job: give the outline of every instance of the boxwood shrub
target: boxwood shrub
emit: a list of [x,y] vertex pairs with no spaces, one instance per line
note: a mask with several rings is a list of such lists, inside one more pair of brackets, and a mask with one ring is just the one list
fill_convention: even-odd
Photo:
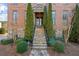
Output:
[[60,52],[64,52],[64,44],[60,43],[56,42],[58,43],[55,43],[54,48],[55,51]]
[[20,40],[21,41],[17,41],[16,44],[16,51],[19,53],[23,53],[28,50],[28,46],[27,42]]
[[3,39],[2,41],[1,39],[1,44],[6,45],[13,43],[13,40],[11,39]]
[[54,46],[56,42],[55,38],[53,37],[54,38],[50,38],[48,41],[48,45],[50,46]]
[[21,39],[17,39],[15,42],[15,44],[17,44],[21,41],[24,41]]

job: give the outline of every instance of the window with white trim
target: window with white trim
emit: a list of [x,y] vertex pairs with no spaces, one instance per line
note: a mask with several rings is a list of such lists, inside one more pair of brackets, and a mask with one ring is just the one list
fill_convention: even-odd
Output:
[[64,10],[62,16],[63,21],[63,25],[67,25],[68,23],[68,11],[66,10]]
[[18,14],[17,10],[14,10],[13,13],[13,23],[16,24],[17,22]]
[[56,11],[54,9],[52,12],[52,19],[54,25],[56,21]]

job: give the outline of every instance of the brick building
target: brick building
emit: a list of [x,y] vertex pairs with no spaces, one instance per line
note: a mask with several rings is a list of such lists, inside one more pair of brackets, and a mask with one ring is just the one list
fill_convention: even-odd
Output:
[[[14,3],[10,3],[12,4],[8,4],[8,30],[9,36],[11,39],[12,35],[17,34],[18,37],[23,37],[24,35],[24,25],[25,21],[27,14],[26,16],[27,11],[26,13],[27,9],[27,4],[18,3],[20,4]],[[67,30],[67,29],[71,22],[72,14],[73,16],[73,11],[75,7],[76,4],[65,4],[67,3],[63,4],[57,4],[59,3],[55,4],[53,2],[52,7],[52,17],[54,22],[52,23],[54,26],[55,32],[57,37],[61,37],[63,34],[63,30]],[[48,4],[34,3],[32,3],[32,6],[34,14],[34,24],[37,26],[42,26],[43,12],[44,6],[48,6]],[[14,30],[15,28],[15,32]]]

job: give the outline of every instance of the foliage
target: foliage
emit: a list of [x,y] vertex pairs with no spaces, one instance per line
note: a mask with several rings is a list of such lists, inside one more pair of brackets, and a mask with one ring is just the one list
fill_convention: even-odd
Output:
[[0,34],[4,34],[5,33],[5,29],[4,28],[0,28]]
[[79,37],[79,24],[78,26],[79,22],[79,8],[77,4],[76,6],[73,18],[72,17],[72,22],[71,26],[72,24],[70,33],[69,37],[69,41],[74,42],[76,42],[77,44]]
[[48,44],[51,46],[54,46],[56,42],[55,38],[53,38],[55,37],[51,38],[48,40]]
[[26,41],[27,40],[32,40],[34,29],[34,23],[33,12],[32,8],[31,3],[28,3],[27,9],[26,13],[27,11],[26,15],[25,26],[25,37],[27,37]]
[[43,25],[46,30],[47,20],[47,9],[45,5],[44,9],[44,13],[43,20]]
[[52,17],[52,7],[51,3],[49,3],[48,8],[47,16],[47,20],[46,23],[47,21],[46,28],[48,38],[52,38],[52,37],[54,34],[53,26],[51,25],[53,25],[52,22],[53,24]]
[[19,40],[21,41],[17,41],[16,44],[16,51],[19,53],[23,53],[28,50],[28,45],[25,41]]
[[2,41],[1,39],[1,44],[5,45],[13,43],[13,40],[11,39],[3,39]]
[[18,39],[14,42],[17,44],[21,41],[24,41],[22,39]]
[[60,43],[56,42],[58,43],[55,43],[54,48],[55,51],[60,52],[64,52],[64,44]]

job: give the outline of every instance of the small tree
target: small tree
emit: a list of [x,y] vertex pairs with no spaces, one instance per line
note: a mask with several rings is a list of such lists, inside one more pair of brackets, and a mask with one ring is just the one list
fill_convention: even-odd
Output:
[[25,23],[26,21],[25,26],[25,38],[27,38],[27,40],[31,40],[33,35],[34,27],[34,23],[33,12],[32,8],[31,3],[28,3],[27,7],[27,11],[25,12],[27,12],[26,17]]
[[79,8],[77,4],[76,6],[74,15],[72,19],[71,29],[69,37],[69,41],[76,42],[78,41],[79,37],[79,24],[78,26],[79,22]]
[[48,7],[44,6],[44,12],[43,21],[43,25],[46,30],[47,18],[47,8]]
[[47,19],[47,23],[46,27],[48,38],[52,38],[54,35],[53,25],[52,22],[53,24],[52,19],[52,6],[50,2],[48,6]]

